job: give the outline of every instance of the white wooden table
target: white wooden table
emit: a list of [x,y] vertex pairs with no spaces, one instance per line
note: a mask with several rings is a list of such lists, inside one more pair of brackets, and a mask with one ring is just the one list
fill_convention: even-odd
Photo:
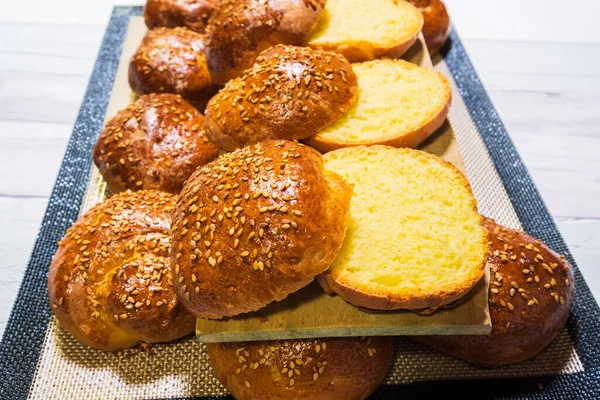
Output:
[[[596,267],[600,254],[600,34],[596,19],[600,12],[600,2],[593,0],[579,1],[576,7],[559,0],[486,0],[447,0],[452,16],[471,58],[558,225],[596,297],[600,300],[600,270]],[[101,41],[113,4],[137,4],[142,2],[100,0],[31,0],[26,2],[0,1],[0,336],[3,331],[30,255]]]

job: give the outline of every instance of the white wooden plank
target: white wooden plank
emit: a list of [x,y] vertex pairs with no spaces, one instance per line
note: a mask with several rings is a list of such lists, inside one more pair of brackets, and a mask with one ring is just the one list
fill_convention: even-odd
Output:
[[2,84],[0,88],[0,119],[12,120],[41,121],[70,124],[74,123],[89,77],[85,75],[66,75],[50,73],[7,71],[2,71],[0,77]]
[[470,38],[501,40],[556,42],[600,42],[600,32],[597,28],[597,18],[600,13],[600,3],[596,0],[581,0],[576,3],[554,0],[482,0],[445,0],[454,22],[463,37]]
[[558,218],[556,222],[587,283],[595,297],[596,301],[600,302],[600,268],[598,268],[598,261],[600,258],[600,220],[581,219],[571,218]]
[[573,94],[563,94],[549,95],[542,93],[499,92],[491,91],[490,95],[512,138],[552,214],[557,217],[577,217],[600,218],[600,156],[600,120],[597,113],[600,108],[600,96]]
[[24,196],[49,197],[63,157],[72,129],[71,124],[62,124],[4,121],[0,120],[0,171],[2,175],[0,186],[0,196]]
[[468,39],[463,42],[472,61],[487,90],[496,90],[559,92],[600,93],[600,44],[515,42],[507,41],[475,40]]
[[46,208],[48,199],[44,198],[12,198],[0,197],[0,227],[4,228],[0,230],[0,338],[3,332],[15,299],[37,235],[38,230]]

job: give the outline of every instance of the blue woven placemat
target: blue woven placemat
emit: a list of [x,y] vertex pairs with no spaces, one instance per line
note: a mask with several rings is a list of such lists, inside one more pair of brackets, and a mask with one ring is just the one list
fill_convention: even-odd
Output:
[[[579,399],[583,398],[600,399],[600,310],[573,259],[480,81],[457,35],[453,30],[449,43],[443,49],[445,61],[495,166],[524,229],[549,244],[555,251],[566,255],[575,268],[576,286],[576,298],[567,327],[584,365],[585,372],[538,378],[463,380],[422,382],[409,385],[383,386],[373,395],[372,399],[392,399],[405,397],[458,395],[469,398]],[[90,160],[92,147],[102,126],[130,16],[141,16],[141,7],[116,7],[110,21],[55,185],[18,295],[0,346],[0,399],[22,399],[27,397],[32,382],[51,314],[47,294],[47,272],[58,242],[68,227],[76,220],[90,173]]]

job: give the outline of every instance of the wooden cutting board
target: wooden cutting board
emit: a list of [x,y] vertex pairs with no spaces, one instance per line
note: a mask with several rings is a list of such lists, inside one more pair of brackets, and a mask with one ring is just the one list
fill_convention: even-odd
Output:
[[[429,316],[421,316],[409,311],[397,311],[373,314],[364,312],[335,296],[326,295],[316,282],[289,296],[281,302],[273,303],[256,312],[222,320],[197,320],[196,331],[197,337],[204,342],[239,341],[323,337],[388,335],[467,334],[487,334],[491,329],[488,307],[488,278],[481,281],[455,308],[440,310]],[[129,61],[147,30],[141,17],[133,17],[130,22],[106,117],[110,118],[131,101],[132,97],[127,78]],[[464,173],[464,165],[450,122],[446,123],[419,148],[425,151],[435,154],[453,163]],[[422,36],[403,58],[409,61],[424,66],[433,67]]]

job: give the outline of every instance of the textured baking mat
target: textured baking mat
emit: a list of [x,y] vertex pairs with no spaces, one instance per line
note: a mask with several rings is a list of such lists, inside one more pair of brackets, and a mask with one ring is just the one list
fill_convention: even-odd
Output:
[[[104,186],[91,161],[91,148],[102,126],[130,17],[141,15],[141,7],[117,7],[113,14],[76,123],[18,296],[0,347],[0,399],[128,398],[215,398],[225,395],[224,389],[213,377],[201,344],[190,337],[171,344],[153,346],[144,350],[127,351],[121,356],[88,349],[75,341],[55,324],[49,309],[46,289],[47,271],[58,241],[76,217],[104,197]],[[397,339],[394,365],[384,385],[373,395],[374,399],[443,395],[459,390],[462,397],[529,398],[549,399],[562,398],[600,398],[599,343],[600,311],[579,271],[575,265],[576,283],[576,300],[567,327],[550,347],[538,357],[516,366],[494,369],[478,369],[458,360],[443,356],[404,338]],[[566,255],[575,264],[466,55],[457,35],[453,32],[444,57],[435,66],[450,78],[455,94],[450,116],[473,189],[478,199],[481,212],[510,227],[521,227],[544,240],[557,251]]]

